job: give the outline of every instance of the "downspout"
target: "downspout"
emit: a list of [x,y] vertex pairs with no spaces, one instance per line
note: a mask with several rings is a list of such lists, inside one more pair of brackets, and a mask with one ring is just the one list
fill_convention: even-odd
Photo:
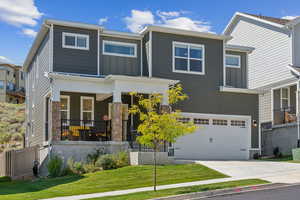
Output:
[[297,148],[299,148],[300,146],[300,125],[299,121],[300,123],[299,108],[299,94],[300,90],[299,92],[300,86],[300,77],[298,77],[297,88],[296,101],[297,109],[296,107],[297,111],[296,109],[297,125]]

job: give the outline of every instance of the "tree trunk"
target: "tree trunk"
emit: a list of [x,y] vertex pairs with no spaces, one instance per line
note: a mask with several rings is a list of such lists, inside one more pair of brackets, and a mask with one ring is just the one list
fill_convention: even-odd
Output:
[[157,145],[155,143],[154,148],[154,153],[153,151],[154,155],[154,191],[156,191],[157,179],[157,165],[156,167],[157,163],[156,158]]

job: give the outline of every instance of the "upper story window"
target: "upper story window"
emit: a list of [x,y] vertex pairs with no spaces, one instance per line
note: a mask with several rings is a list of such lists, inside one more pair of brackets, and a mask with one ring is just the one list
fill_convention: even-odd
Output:
[[241,56],[237,55],[232,55],[226,54],[226,67],[236,68],[240,68],[241,64]]
[[89,50],[89,35],[79,34],[69,33],[63,32],[62,38],[62,42],[63,48],[69,48],[85,50]]
[[103,55],[124,56],[122,57],[137,57],[137,45],[133,43],[129,43],[110,41],[105,41],[104,39],[103,44]]
[[288,87],[286,88],[281,88],[280,91],[280,103],[281,109],[288,109],[290,106],[290,88]]
[[4,81],[0,81],[0,89],[4,89]]
[[204,56],[205,58],[204,49],[204,45],[195,44],[191,44],[178,42],[173,42],[173,72],[189,73],[194,74],[201,74],[201,75],[205,74],[205,65]]

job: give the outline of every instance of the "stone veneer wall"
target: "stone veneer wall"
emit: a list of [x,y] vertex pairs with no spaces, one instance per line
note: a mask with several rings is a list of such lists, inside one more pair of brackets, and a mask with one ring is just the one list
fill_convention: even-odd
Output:
[[112,137],[112,141],[119,141],[119,142],[123,140],[122,133],[123,133],[122,118],[122,103],[113,103],[112,106],[112,120],[111,118],[112,124],[112,134],[111,132]]
[[61,124],[60,107],[60,102],[52,101],[51,106],[51,111],[52,115],[51,122],[52,126],[51,130],[52,134],[52,139],[53,141],[57,141],[61,140]]

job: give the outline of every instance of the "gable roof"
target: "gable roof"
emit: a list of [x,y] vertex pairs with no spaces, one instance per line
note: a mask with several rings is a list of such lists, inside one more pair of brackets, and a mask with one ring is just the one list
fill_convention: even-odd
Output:
[[251,14],[247,13],[240,12],[236,12],[231,19],[225,28],[222,34],[229,35],[229,33],[232,29],[234,25],[240,17],[243,17],[257,21],[279,28],[286,28],[286,24],[287,26],[291,21],[292,20],[278,18],[266,16],[260,15]]

